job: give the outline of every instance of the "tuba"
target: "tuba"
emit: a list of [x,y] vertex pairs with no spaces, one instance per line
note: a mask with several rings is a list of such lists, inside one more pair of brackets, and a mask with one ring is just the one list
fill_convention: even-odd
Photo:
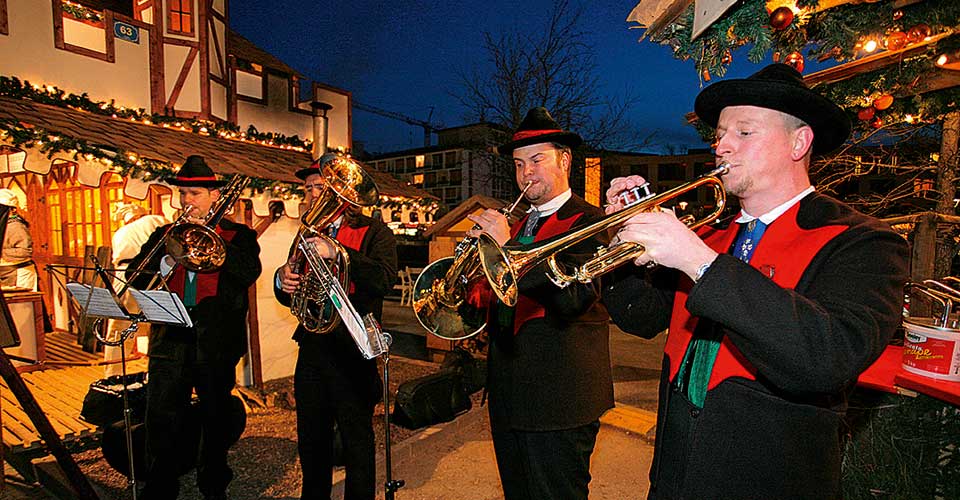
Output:
[[[293,243],[288,261],[293,263],[292,268],[301,274],[301,282],[291,296],[291,312],[308,332],[324,334],[331,331],[341,322],[336,308],[327,303],[331,300],[344,300],[330,297],[331,281],[338,281],[343,289],[347,289],[349,282],[349,255],[338,241],[322,232],[351,206],[363,207],[375,205],[379,198],[378,189],[373,179],[359,162],[341,154],[327,152],[319,160],[319,172],[324,182],[324,188],[301,218],[301,226]],[[321,260],[306,238],[319,237],[333,245],[337,254],[336,262],[331,266],[315,264]]]
[[[478,254],[477,239],[468,237],[460,241],[455,249],[453,257],[446,257],[429,264],[420,274],[414,286],[412,303],[415,315],[422,326],[431,333],[444,340],[460,340],[469,338],[482,331],[486,324],[487,314],[487,304],[469,300],[470,293],[474,286],[483,281]],[[528,182],[513,204],[500,210],[507,217],[519,203],[532,183]],[[472,229],[480,229],[479,224]]]
[[545,261],[549,269],[548,278],[561,288],[576,282],[586,283],[636,258],[646,250],[635,242],[623,242],[609,248],[601,247],[592,258],[568,274],[556,260],[558,254],[599,234],[619,226],[637,214],[657,210],[666,202],[704,186],[711,186],[716,202],[716,208],[708,215],[696,220],[692,217],[681,218],[690,229],[695,229],[718,218],[725,207],[726,198],[721,178],[730,168],[723,162],[718,167],[695,180],[676,187],[658,195],[640,195],[635,192],[631,193],[632,203],[622,210],[607,216],[585,226],[534,244],[503,248],[489,235],[481,234],[478,242],[481,267],[493,290],[505,305],[514,306],[517,301],[518,292],[517,281],[531,270]]

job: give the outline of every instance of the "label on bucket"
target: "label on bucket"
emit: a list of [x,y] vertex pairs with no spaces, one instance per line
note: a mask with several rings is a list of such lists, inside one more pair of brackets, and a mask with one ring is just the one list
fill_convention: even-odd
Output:
[[905,323],[906,330],[904,342],[903,357],[903,368],[909,372],[940,379],[960,381],[960,332],[942,330],[917,324]]

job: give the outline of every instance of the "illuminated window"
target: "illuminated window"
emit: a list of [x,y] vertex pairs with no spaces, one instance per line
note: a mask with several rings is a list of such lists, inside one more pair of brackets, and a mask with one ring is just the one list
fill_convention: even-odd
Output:
[[423,168],[425,164],[425,156],[423,155],[418,155],[415,157],[416,167],[417,168]]
[[192,0],[168,0],[168,32],[186,35],[194,35]]
[[413,177],[413,183],[418,185],[422,185],[424,181],[424,175],[422,174],[415,174]]

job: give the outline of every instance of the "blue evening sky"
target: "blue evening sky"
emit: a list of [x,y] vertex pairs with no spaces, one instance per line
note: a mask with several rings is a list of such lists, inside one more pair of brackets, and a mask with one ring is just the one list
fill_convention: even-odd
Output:
[[[548,20],[553,0],[528,0],[524,1],[402,0],[394,1],[352,0],[344,2],[301,0],[266,2],[259,0],[230,0],[229,11],[232,28],[308,77],[351,91],[356,101],[424,120],[432,115],[431,120],[450,127],[464,124],[464,110],[450,94],[458,88],[457,70],[486,62],[481,38],[484,31],[496,33],[512,29],[540,29]],[[625,20],[636,0],[570,0],[587,2],[582,22],[595,47],[603,91],[622,96],[628,88],[642,99],[633,109],[631,120],[645,134],[655,132],[658,146],[705,147],[691,126],[686,125],[683,115],[690,110],[701,86],[692,61],[675,60],[669,48],[638,40],[642,30],[630,28]],[[353,126],[354,140],[363,142],[367,151],[384,152],[423,146],[423,136],[421,128],[355,109]],[[761,67],[746,60],[745,49],[737,52],[726,78],[747,76]]]

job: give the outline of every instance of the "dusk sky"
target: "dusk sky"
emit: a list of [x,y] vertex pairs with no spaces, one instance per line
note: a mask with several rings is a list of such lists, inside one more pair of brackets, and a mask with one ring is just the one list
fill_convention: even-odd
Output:
[[[512,29],[543,29],[554,0],[468,2],[460,0],[405,0],[393,1],[354,0],[346,2],[303,0],[264,2],[260,0],[230,0],[230,21],[233,29],[312,79],[351,91],[356,101],[426,121],[433,109],[431,120],[450,127],[464,124],[464,109],[450,94],[458,89],[457,71],[487,62],[482,45],[482,33],[487,30],[495,34]],[[644,134],[656,132],[655,143],[659,146],[704,147],[692,127],[685,125],[683,115],[690,110],[701,86],[692,61],[675,60],[669,48],[638,40],[642,30],[630,28],[625,20],[637,0],[582,0],[587,6],[582,21],[595,47],[603,91],[622,96],[628,88],[643,99],[633,109],[631,119]],[[423,146],[423,129],[354,109],[353,131],[355,141],[362,141],[368,151],[383,152]],[[726,78],[747,76],[761,67],[747,61],[744,49],[734,54],[734,62]]]

